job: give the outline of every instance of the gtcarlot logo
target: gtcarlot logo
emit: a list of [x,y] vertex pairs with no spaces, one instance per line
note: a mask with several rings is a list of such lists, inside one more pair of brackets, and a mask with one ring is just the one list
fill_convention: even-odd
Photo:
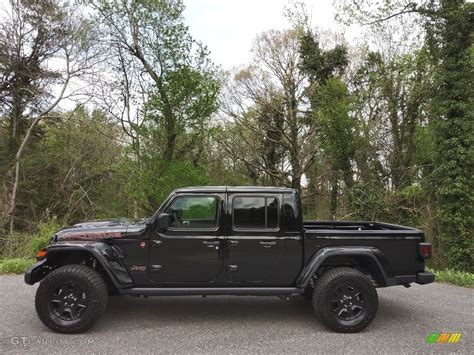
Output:
[[94,343],[94,339],[86,337],[77,337],[73,338],[65,337],[48,337],[26,336],[14,336],[10,338],[10,344],[21,347],[25,346],[36,345],[89,345]]
[[426,343],[428,344],[437,343],[458,343],[463,335],[460,333],[429,333],[426,339]]

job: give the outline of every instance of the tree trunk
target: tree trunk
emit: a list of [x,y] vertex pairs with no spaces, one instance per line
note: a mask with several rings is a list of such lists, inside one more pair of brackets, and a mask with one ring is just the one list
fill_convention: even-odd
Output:
[[335,176],[332,183],[331,190],[330,210],[330,213],[334,221],[336,218],[337,207],[338,201],[339,185],[337,176]]
[[14,221],[13,213],[15,208],[17,187],[18,182],[17,178],[19,175],[19,164],[14,164],[6,173],[3,179],[2,214],[1,219],[1,225],[8,228],[11,235],[13,233]]
[[174,118],[171,112],[170,114],[165,114],[166,126],[165,124],[166,130],[166,144],[165,149],[163,153],[163,160],[167,162],[171,161],[173,157],[175,149],[176,144],[176,140],[177,134],[175,130]]
[[[20,167],[20,161],[23,157],[24,150],[28,144],[33,131],[37,124],[44,116],[42,114],[34,119],[28,128],[16,152],[13,165],[8,171],[4,178],[3,185],[4,190],[2,204],[4,207],[1,223],[2,226],[6,226],[9,222],[9,229],[11,235],[13,233],[14,225],[14,215],[16,204],[16,200],[19,181]],[[54,108],[60,100],[58,99],[52,107],[43,113],[45,114]],[[64,93],[65,85],[61,93],[61,98]]]

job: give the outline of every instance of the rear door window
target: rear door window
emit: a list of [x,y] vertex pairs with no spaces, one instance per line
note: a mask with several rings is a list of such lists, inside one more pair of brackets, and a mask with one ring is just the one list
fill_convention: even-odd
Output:
[[274,229],[278,228],[278,217],[279,213],[278,206],[278,200],[276,197],[260,196],[236,196],[232,199],[233,221],[233,225],[234,229]]

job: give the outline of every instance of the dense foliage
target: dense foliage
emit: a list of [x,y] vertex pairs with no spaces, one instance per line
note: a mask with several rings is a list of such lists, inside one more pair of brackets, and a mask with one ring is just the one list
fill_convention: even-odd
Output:
[[[197,185],[246,184],[290,186],[301,191],[306,218],[381,220],[420,227],[435,245],[435,266],[473,272],[474,187],[473,168],[473,57],[472,4],[464,1],[376,2],[339,1],[339,19],[366,24],[364,38],[358,46],[349,46],[341,35],[319,31],[308,25],[308,16],[299,4],[290,14],[293,29],[271,30],[257,35],[250,63],[226,72],[218,69],[210,60],[206,47],[192,37],[183,19],[183,2],[179,0],[82,0],[75,5],[59,0],[22,1],[10,0],[10,14],[0,24],[0,150],[2,247],[4,256],[25,256],[22,234],[39,234],[25,248],[34,249],[47,240],[48,229],[85,220],[118,217],[139,218],[151,214],[175,187]],[[85,6],[90,17],[86,22],[80,12]]]
[[474,36],[474,3],[463,4],[459,1],[444,1],[429,25],[431,38],[429,38],[437,71],[435,78],[438,89],[435,93],[434,109],[437,116],[434,127],[435,132],[436,192],[439,209],[438,217],[439,231],[438,247],[443,253],[448,264],[453,267],[470,271],[474,271],[474,242],[473,238],[474,222],[474,113],[473,90],[474,66],[473,60],[474,48],[472,43]]

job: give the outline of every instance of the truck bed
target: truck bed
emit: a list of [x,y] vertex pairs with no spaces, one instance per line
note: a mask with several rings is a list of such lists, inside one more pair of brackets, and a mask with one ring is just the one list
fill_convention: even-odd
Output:
[[397,234],[422,234],[422,231],[415,228],[408,227],[394,224],[370,221],[321,221],[316,220],[312,221],[303,221],[303,228],[305,232],[326,234],[329,233],[331,234],[340,232],[345,234],[348,232],[355,236],[369,232],[371,234],[390,234],[388,235]]
[[303,221],[304,239],[304,252],[305,262],[309,262],[313,255],[324,247],[370,247],[378,249],[384,256],[386,260],[386,266],[390,265],[390,270],[391,276],[400,276],[414,274],[417,272],[422,272],[424,268],[423,260],[418,257],[418,243],[424,242],[424,235],[422,231],[415,228],[386,223],[363,221]]

